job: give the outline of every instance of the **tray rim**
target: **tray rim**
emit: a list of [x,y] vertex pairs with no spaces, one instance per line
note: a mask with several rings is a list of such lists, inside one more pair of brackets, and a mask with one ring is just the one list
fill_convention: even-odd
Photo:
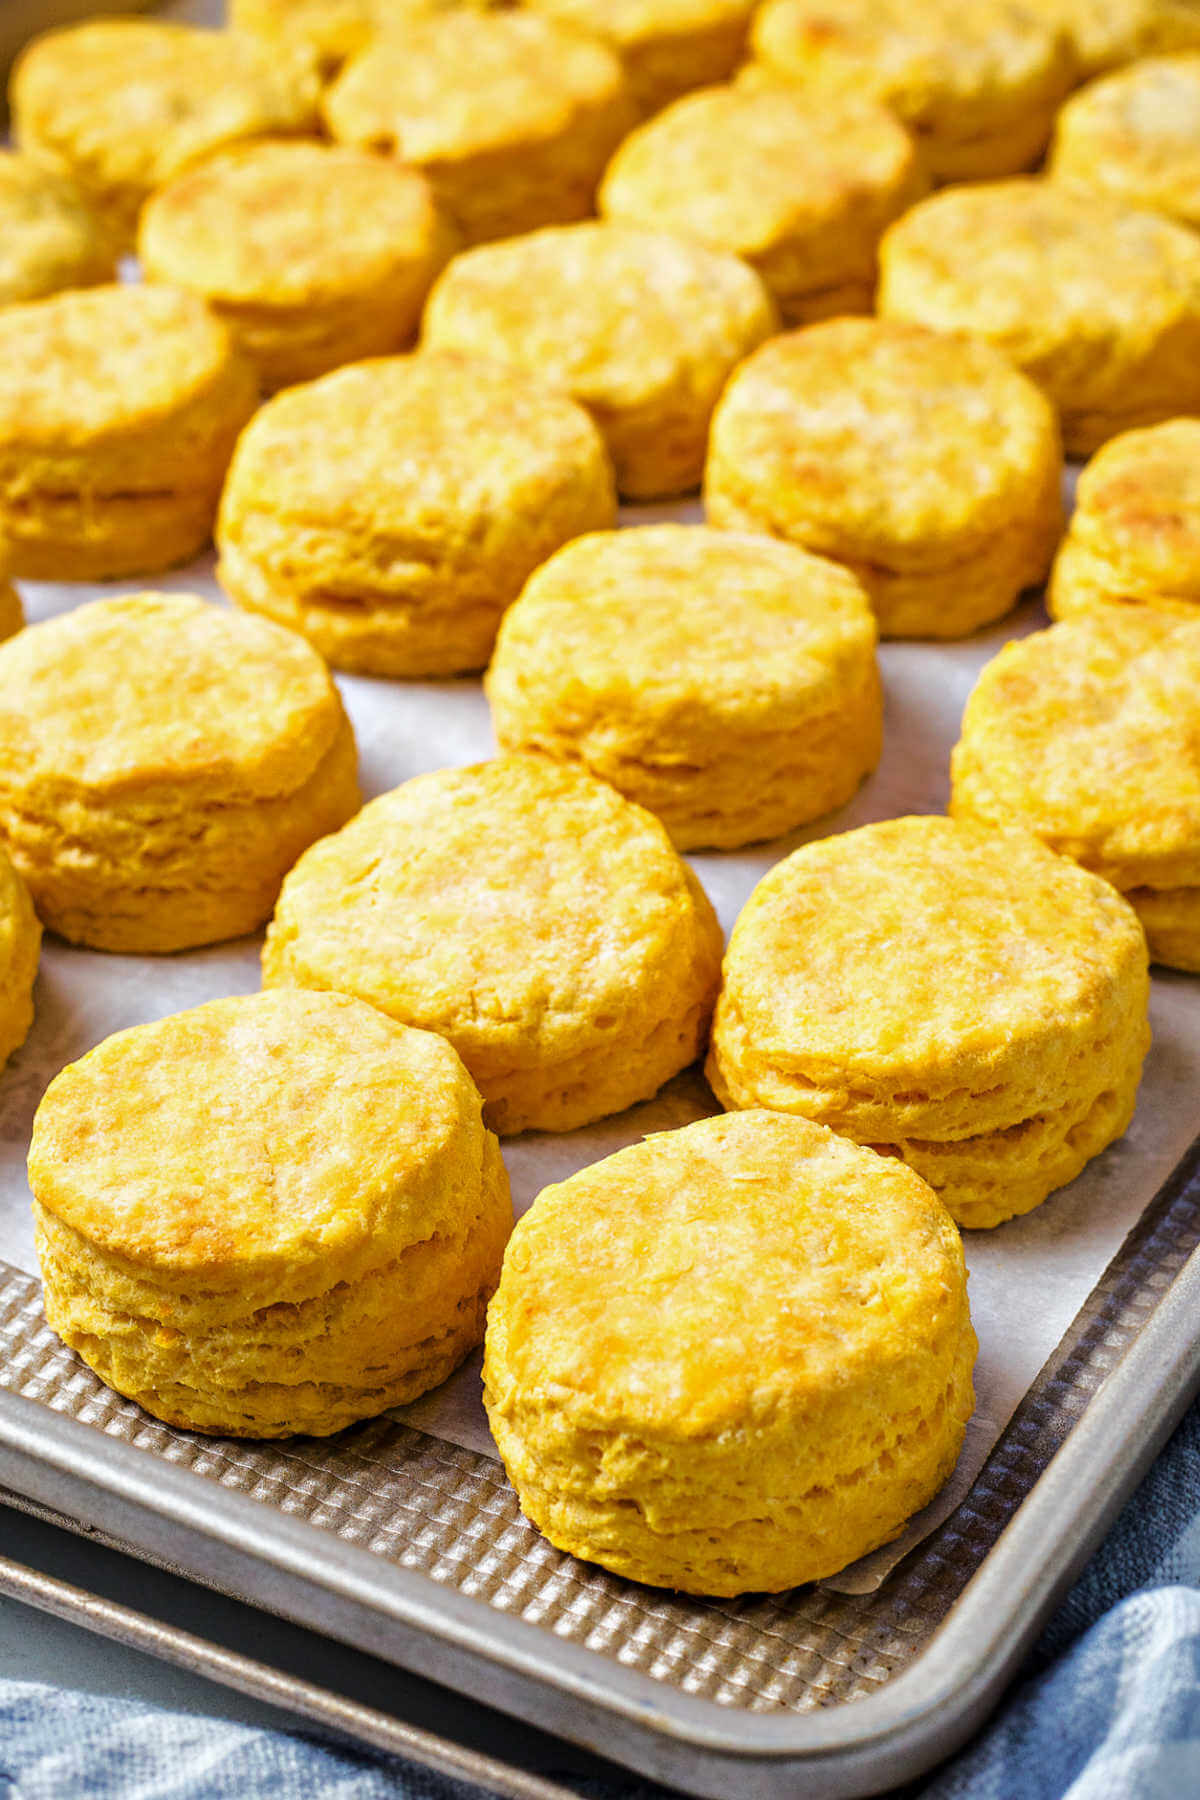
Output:
[[[557,1641],[551,1663],[543,1629],[193,1472],[167,1463],[35,1400],[0,1389],[0,1484],[170,1561],[183,1572],[452,1686],[462,1681],[464,1658],[480,1697],[657,1779],[724,1798],[727,1788],[707,1785],[737,1771],[744,1800],[781,1793],[781,1782],[803,1773],[811,1800],[848,1800],[919,1774],[958,1747],[986,1716],[1058,1595],[1072,1579],[1200,1386],[1200,1246],[1166,1287],[1130,1346],[1101,1382],[918,1658],[876,1693],[807,1714],[744,1713],[674,1689],[581,1644]],[[1145,1211],[1200,1172],[1200,1140],[1196,1140]]]

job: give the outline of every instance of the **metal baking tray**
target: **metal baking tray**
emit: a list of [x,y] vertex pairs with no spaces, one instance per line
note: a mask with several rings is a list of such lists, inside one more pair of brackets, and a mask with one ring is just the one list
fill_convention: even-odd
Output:
[[[870,1596],[845,1596],[810,1587],[785,1596],[704,1603],[627,1584],[555,1552],[523,1519],[498,1464],[385,1418],[328,1439],[259,1446],[201,1438],[160,1425],[103,1387],[45,1326],[35,1279],[0,1264],[0,1486],[153,1561],[462,1691],[684,1791],[721,1800],[773,1800],[802,1790],[808,1800],[868,1795],[915,1776],[949,1754],[983,1721],[1056,1598],[1076,1573],[1200,1385],[1200,1141],[1151,1204],[1010,1424],[965,1503]],[[312,1713],[312,1698],[294,1683],[296,1709]],[[288,1704],[288,1677],[275,1691]]]

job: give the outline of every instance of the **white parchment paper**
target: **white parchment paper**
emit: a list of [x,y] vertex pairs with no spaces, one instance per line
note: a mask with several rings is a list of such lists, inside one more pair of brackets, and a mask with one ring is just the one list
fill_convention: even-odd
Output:
[[[1196,1135],[1200,1084],[1200,991],[1186,976],[1156,975],[1153,996],[1154,1038],[1136,1120],[1126,1137],[1035,1213],[990,1232],[967,1234],[971,1303],[981,1346],[976,1378],[977,1406],[956,1475],[940,1497],[898,1541],[827,1584],[846,1592],[868,1591],[963,1498],[1009,1417],[1144,1208]],[[219,996],[259,987],[258,939],[167,958],[116,957],[75,949],[47,937],[36,995],[36,1021],[29,1040],[0,1077],[0,1259],[36,1274],[24,1160],[32,1114],[49,1079],[110,1032]],[[979,669],[1007,638],[1045,623],[1040,608],[1031,602],[1001,626],[959,645],[892,644],[881,648],[886,696],[885,752],[880,769],[840,813],[763,850],[691,858],[728,931],[757,879],[800,841],[896,814],[943,810],[948,796],[947,767],[964,701]],[[483,758],[495,749],[479,680],[409,683],[343,678],[341,684],[360,744],[365,792],[371,797],[422,771]],[[654,1131],[685,1124],[716,1109],[706,1085],[694,1069],[677,1078],[654,1101],[566,1137],[532,1134],[504,1145],[518,1214],[542,1187]],[[398,1415],[430,1433],[494,1457],[481,1401],[477,1357],[441,1388]],[[37,621],[107,593],[150,585],[220,597],[209,560],[148,584],[56,587],[24,585],[29,619]],[[683,505],[626,511],[627,523],[659,517],[699,519],[698,507]]]

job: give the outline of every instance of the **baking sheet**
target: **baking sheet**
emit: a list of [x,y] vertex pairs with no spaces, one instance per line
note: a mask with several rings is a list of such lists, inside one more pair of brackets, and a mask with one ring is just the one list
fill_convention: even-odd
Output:
[[[1200,1003],[1187,976],[1156,975],[1152,1001],[1154,1037],[1137,1115],[1126,1137],[1035,1213],[991,1232],[966,1234],[972,1310],[980,1341],[975,1412],[956,1474],[943,1493],[898,1540],[825,1585],[847,1593],[871,1592],[905,1552],[936,1527],[966,1493],[1004,1426],[1140,1214],[1195,1136],[1195,1094],[1200,1088]],[[257,989],[259,938],[165,958],[117,957],[76,949],[47,938],[35,997],[36,1017],[31,1037],[0,1077],[0,1259],[36,1274],[24,1158],[33,1111],[52,1075],[109,1033],[221,995]],[[959,645],[891,644],[881,647],[886,699],[884,762],[851,804],[826,820],[763,849],[690,857],[728,931],[753,886],[774,861],[805,840],[901,813],[943,811],[948,795],[947,764],[965,699],[978,671],[1007,638],[1045,623],[1039,604],[1031,602],[999,626]],[[339,677],[360,745],[364,791],[371,797],[425,770],[483,758],[495,752],[488,711],[478,679],[409,684]],[[542,1187],[654,1131],[685,1124],[717,1109],[697,1070],[682,1074],[649,1103],[566,1137],[531,1133],[503,1147],[518,1214]],[[395,1415],[433,1435],[495,1457],[481,1403],[477,1356],[442,1388]],[[29,620],[43,619],[106,593],[137,590],[138,582],[99,586],[22,584]],[[152,584],[220,599],[210,558]],[[697,505],[625,509],[626,524],[666,517],[697,521]]]

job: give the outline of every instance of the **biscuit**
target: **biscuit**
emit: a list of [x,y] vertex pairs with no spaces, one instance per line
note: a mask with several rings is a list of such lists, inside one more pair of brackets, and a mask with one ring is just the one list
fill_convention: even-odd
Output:
[[482,1125],[479,1095],[450,1046],[430,1034],[410,1031],[346,997],[286,991],[220,1000],[111,1036],[53,1080],[35,1115],[29,1168],[48,1323],[108,1385],[173,1426],[231,1436],[325,1435],[415,1398],[443,1380],[479,1341],[512,1218],[508,1184],[495,1139]]
[[889,106],[917,138],[932,176],[940,182],[990,178],[1015,173],[1036,164],[1049,138],[1056,109],[1072,84],[1075,66],[1065,36],[1033,7],[1001,0],[829,0],[766,0],[755,16],[751,39],[755,56],[772,74],[800,82],[818,110],[841,104],[847,97],[870,97]]
[[17,144],[70,173],[101,217],[112,242],[119,248],[132,248],[139,209],[149,194],[192,162],[224,145],[254,137],[309,134],[317,129],[318,72],[310,55],[279,44],[268,46],[245,34],[203,30],[163,20],[98,19],[42,34],[17,59],[9,94]]
[[500,1133],[571,1130],[646,1099],[702,1052],[716,989],[722,939],[711,905],[659,822],[584,770],[535,755],[510,755],[480,765],[421,776],[371,803],[349,827],[305,853],[285,883],[263,952],[264,983],[350,992],[394,1018],[449,1037],[483,1093],[487,1122]]
[[663,821],[677,847],[730,848],[779,835],[846,802],[880,758],[883,697],[875,655],[876,630],[867,595],[858,582],[839,566],[763,537],[664,523],[578,538],[536,571],[502,625],[486,686],[498,741],[503,749],[533,749],[580,762]]
[[759,349],[733,376],[714,415],[704,487],[708,518],[717,527],[764,531],[844,563],[865,585],[884,636],[959,637],[999,617],[1013,606],[1022,590],[1044,579],[1061,529],[1061,449],[1052,409],[1036,387],[987,345],[890,321],[837,318],[776,338]]
[[1057,619],[1081,616],[1112,603],[1200,619],[1200,420],[1178,419],[1116,437],[1100,450],[1079,476],[1074,510],[1053,570],[1046,604]]
[[635,131],[619,148],[602,182],[599,204],[602,215],[619,222],[667,230],[740,256],[758,271],[775,298],[785,322],[795,324],[845,312],[873,310],[877,244],[884,228],[929,188],[913,139],[883,107],[862,101],[822,113],[796,91],[778,84],[759,91],[717,86],[687,96]]
[[320,658],[296,635],[186,595],[141,594],[101,600],[21,632],[0,648],[0,830],[44,923],[70,941],[122,952],[165,952],[216,942],[255,930],[270,913],[284,874],[307,844],[344,823],[358,806],[355,744],[339,697]]
[[0,1067],[25,1040],[34,1017],[33,990],[38,968],[41,937],[41,929],[27,888],[6,851],[0,846]]
[[424,315],[423,341],[432,348],[474,352],[515,363],[537,378],[564,389],[592,412],[606,439],[615,467],[619,492],[631,499],[661,498],[688,492],[700,482],[711,412],[733,367],[776,328],[777,312],[762,279],[737,258],[661,233],[609,223],[587,223],[535,233],[509,243],[478,248],[456,258],[435,285]]
[[590,215],[597,185],[608,158],[637,116],[621,62],[606,44],[532,14],[452,11],[413,19],[401,32],[383,33],[349,63],[323,97],[328,132],[340,142],[395,155],[426,173],[441,204],[469,242],[480,242]]
[[1072,98],[1059,114],[1047,173],[1132,207],[1154,210],[1193,228],[1200,226],[1200,52],[1143,60],[1093,83]]
[[1041,385],[1059,410],[1067,455],[1087,456],[1119,431],[1200,410],[1200,241],[1193,232],[1165,219],[1056,182],[1033,178],[955,188],[922,201],[885,233],[880,250],[879,312],[944,331],[970,333],[991,342]]
[[964,1227],[992,1226],[1036,1206],[1125,1130],[1131,1117],[1149,1036],[1147,952],[1135,912],[1107,882],[1052,853],[1024,830],[999,831],[937,817],[897,818],[806,845],[773,868],[754,890],[734,929],[727,954],[707,1071],[715,1093],[727,1108],[767,1107],[799,1114],[910,1163]]
[[1039,0],[1039,9],[1044,19],[1066,33],[1080,77],[1085,78],[1145,57],[1200,47],[1200,7],[1195,0]]
[[951,1475],[972,1407],[976,1342],[969,1316],[961,1239],[935,1195],[911,1171],[803,1120],[757,1109],[654,1135],[544,1190],[514,1230],[488,1318],[483,1379],[490,1427],[525,1514],[557,1547],[634,1580],[703,1595],[780,1590],[827,1576],[894,1537]]
[[209,541],[225,471],[238,434],[257,404],[257,381],[252,367],[235,352],[227,332],[196,297],[167,288],[108,285],[0,309],[0,534],[7,538],[12,569],[20,577],[51,580],[94,580],[155,572],[192,558]]
[[38,299],[68,288],[87,287],[112,280],[115,273],[115,255],[98,220],[73,180],[27,155],[0,151],[0,306]]
[[441,215],[425,178],[388,160],[344,147],[281,140],[233,147],[180,176],[150,199],[140,219],[138,250],[145,277],[198,293],[224,323],[268,391],[320,376],[338,365],[402,349],[415,339],[423,303],[432,281],[458,244],[455,231]]
[[25,622],[23,608],[19,594],[12,584],[0,577],[0,641],[6,640],[22,628]]
[[229,24],[236,30],[250,32],[268,40],[298,41],[314,56],[325,78],[332,77],[351,56],[366,48],[376,34],[397,26],[404,28],[415,15],[460,7],[488,10],[491,6],[508,4],[508,0],[228,0]]
[[605,37],[617,50],[626,69],[638,109],[645,115],[664,107],[689,90],[727,79],[742,59],[755,0],[525,0],[532,8],[561,22]]
[[275,397],[256,417],[237,446],[218,521],[219,575],[235,602],[301,631],[337,667],[380,675],[450,675],[486,665],[501,616],[534,568],[573,535],[613,524],[616,510],[612,472],[600,435],[582,408],[509,367],[454,354],[426,354],[360,363]]
[[1142,919],[1154,961],[1185,969],[1200,970],[1200,619],[1184,623],[1144,607],[1105,607],[1091,616],[1075,618],[1009,645],[984,669],[967,704],[952,766],[953,814],[997,827],[1020,826],[1121,889]]

